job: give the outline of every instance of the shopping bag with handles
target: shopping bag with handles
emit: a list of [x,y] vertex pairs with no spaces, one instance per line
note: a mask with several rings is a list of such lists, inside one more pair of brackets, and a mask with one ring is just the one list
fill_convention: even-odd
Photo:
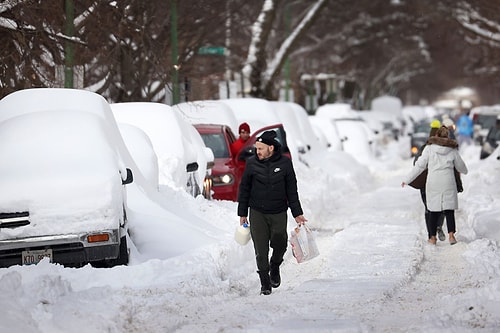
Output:
[[294,229],[290,232],[290,243],[292,248],[292,252],[298,263],[301,263],[307,261],[316,257],[320,254],[316,244],[315,237],[312,231],[305,225],[294,227]]

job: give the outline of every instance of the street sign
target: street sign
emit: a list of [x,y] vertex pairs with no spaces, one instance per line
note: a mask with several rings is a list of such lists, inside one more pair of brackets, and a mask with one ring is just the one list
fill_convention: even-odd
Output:
[[215,46],[211,46],[207,47],[200,47],[198,51],[198,54],[201,55],[225,55],[225,47]]

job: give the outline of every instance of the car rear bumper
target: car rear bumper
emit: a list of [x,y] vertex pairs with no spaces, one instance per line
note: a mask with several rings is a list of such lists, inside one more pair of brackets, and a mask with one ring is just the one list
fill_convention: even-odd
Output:
[[[22,258],[22,252],[28,250],[32,251],[48,249],[52,249],[52,262],[68,266],[81,266],[90,262],[115,259],[119,256],[120,250],[120,230],[108,230],[96,233],[89,233],[62,235],[55,235],[6,240],[0,241],[0,267],[8,267],[14,265],[23,265]],[[88,242],[88,236],[98,234],[109,234],[109,240],[92,243]]]

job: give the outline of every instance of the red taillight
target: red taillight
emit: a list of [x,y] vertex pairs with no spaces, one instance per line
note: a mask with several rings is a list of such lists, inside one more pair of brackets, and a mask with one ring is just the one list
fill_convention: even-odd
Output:
[[90,243],[100,242],[104,242],[109,240],[109,234],[105,233],[103,234],[98,234],[90,235],[87,237],[87,241]]

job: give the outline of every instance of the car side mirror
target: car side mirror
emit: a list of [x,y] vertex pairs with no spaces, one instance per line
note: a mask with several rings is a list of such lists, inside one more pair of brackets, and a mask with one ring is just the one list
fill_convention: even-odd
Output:
[[126,185],[132,183],[133,181],[133,174],[131,169],[127,168],[126,169],[126,174],[127,172],[126,179],[124,180],[122,180],[122,185]]
[[197,171],[199,167],[197,162],[195,162],[187,164],[186,169],[187,173]]

